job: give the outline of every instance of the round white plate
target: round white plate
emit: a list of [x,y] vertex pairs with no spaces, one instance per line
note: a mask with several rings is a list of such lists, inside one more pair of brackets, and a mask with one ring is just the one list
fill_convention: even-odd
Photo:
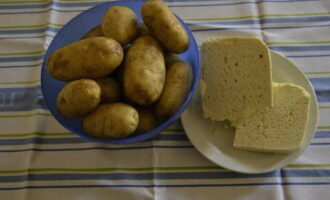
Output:
[[306,132],[303,144],[301,148],[289,154],[276,154],[252,152],[240,150],[233,148],[234,129],[229,129],[224,127],[224,123],[220,122],[212,122],[211,120],[203,118],[203,114],[201,106],[200,92],[199,88],[196,92],[190,104],[181,117],[181,120],[185,131],[193,145],[207,158],[216,164],[231,170],[244,173],[263,173],[272,171],[283,167],[291,163],[298,158],[309,144],[315,133],[318,117],[318,107],[315,93],[309,81],[304,75],[296,66],[283,56],[275,52],[271,51],[272,73],[274,82],[285,83],[293,83],[302,86],[311,96]]

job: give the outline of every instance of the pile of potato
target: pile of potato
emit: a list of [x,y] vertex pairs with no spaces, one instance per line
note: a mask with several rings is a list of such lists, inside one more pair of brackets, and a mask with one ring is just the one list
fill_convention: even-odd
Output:
[[98,138],[121,138],[151,130],[174,114],[182,105],[191,86],[193,76],[191,66],[186,62],[180,61],[176,54],[186,51],[189,46],[189,39],[185,30],[167,5],[160,0],[149,0],[142,6],[141,11],[144,24],[138,24],[136,15],[129,7],[115,6],[109,8],[104,15],[100,26],[93,28],[80,40],[54,51],[48,59],[47,68],[49,74],[59,80],[68,82],[57,96],[57,107],[59,112],[64,118],[72,120],[82,117],[82,126],[86,134]]

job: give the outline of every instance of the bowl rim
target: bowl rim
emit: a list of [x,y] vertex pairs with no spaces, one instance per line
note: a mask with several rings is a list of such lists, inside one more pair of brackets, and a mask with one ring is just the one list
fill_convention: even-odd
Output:
[[67,22],[57,33],[49,45],[43,57],[43,61],[41,71],[41,89],[44,99],[46,105],[49,110],[54,118],[64,127],[71,132],[77,135],[86,140],[93,142],[97,142],[113,144],[122,144],[133,143],[143,141],[154,137],[159,134],[179,119],[184,110],[185,110],[190,102],[197,87],[199,82],[200,72],[200,62],[199,49],[196,41],[191,31],[185,23],[176,15],[175,15],[183,27],[186,31],[190,40],[190,46],[193,50],[193,54],[195,54],[198,56],[194,56],[195,62],[197,66],[194,68],[191,66],[193,70],[193,78],[191,87],[186,97],[184,103],[180,107],[170,118],[163,122],[155,128],[149,131],[136,135],[131,135],[131,137],[115,139],[106,139],[96,138],[86,135],[86,134],[76,130],[74,127],[68,126],[64,123],[66,119],[62,118],[63,117],[59,118],[54,114],[54,110],[52,110],[46,97],[46,90],[44,82],[46,78],[44,74],[48,73],[46,67],[47,63],[46,56],[56,40],[60,37],[62,31],[68,27],[76,21],[83,15],[89,12],[96,10],[101,7],[106,6],[110,7],[123,4],[133,4],[138,5],[142,7],[143,1],[124,0],[120,1],[110,2],[101,3],[86,10],[80,13]]

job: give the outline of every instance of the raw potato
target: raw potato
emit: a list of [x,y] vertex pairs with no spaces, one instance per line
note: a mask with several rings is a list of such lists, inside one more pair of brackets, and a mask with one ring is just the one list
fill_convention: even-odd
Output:
[[132,101],[142,106],[149,105],[157,101],[163,89],[164,84],[165,80],[165,68],[164,57],[160,46],[157,41],[152,38],[147,36],[136,39],[128,51],[125,58],[123,77],[123,86],[125,95]]
[[187,50],[189,46],[189,38],[185,30],[179,21],[167,5],[163,2],[159,0],[148,0],[142,7],[141,12],[143,20],[148,29],[151,33],[165,48],[167,50],[173,53],[181,53]]
[[86,134],[98,138],[104,138],[113,139],[126,137],[133,133],[136,129],[139,121],[139,117],[138,113],[135,108],[129,105],[122,103],[113,103],[111,104],[104,104],[100,105],[97,109],[83,118],[83,128]]
[[73,81],[65,85],[63,89],[59,93],[57,97],[57,107],[59,112],[64,118],[69,119],[76,119],[83,116],[96,108],[100,102],[101,90],[100,86],[93,80],[85,79]]
[[75,42],[66,46],[56,50],[48,59],[47,67],[48,73],[57,79],[64,81],[70,81],[79,79],[84,78],[97,78],[105,76],[115,70],[121,63],[123,59],[123,50],[120,44],[114,40],[110,38],[100,37],[95,37],[93,38],[89,38]]
[[97,26],[95,27],[86,33],[82,38],[83,39],[85,39],[93,37],[104,37],[104,36],[102,32],[101,26]]
[[94,80],[99,84],[99,85],[101,88],[101,103],[105,103],[118,102],[120,101],[121,94],[120,87],[118,83],[115,79],[108,77],[105,77]]
[[143,133],[153,129],[156,128],[159,122],[156,116],[150,109],[144,108],[139,108],[137,109],[139,116],[139,122],[136,130],[135,133]]
[[155,107],[155,111],[157,116],[162,119],[166,119],[175,113],[180,107],[184,101],[191,86],[192,79],[193,75],[192,74],[192,70],[190,66],[187,62],[180,61],[176,61],[167,68],[166,75],[165,85],[162,93],[160,98]]
[[134,40],[138,33],[137,26],[137,17],[134,12],[130,9],[126,7],[120,6],[113,6],[107,10],[102,20],[102,24],[101,25],[103,33],[106,37],[110,37],[116,40],[123,45],[125,45],[129,43]]

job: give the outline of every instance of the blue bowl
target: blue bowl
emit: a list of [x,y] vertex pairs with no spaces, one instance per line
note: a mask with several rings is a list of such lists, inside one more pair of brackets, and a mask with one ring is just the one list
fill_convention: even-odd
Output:
[[133,135],[129,137],[120,139],[100,139],[91,137],[85,134],[82,128],[81,119],[73,120],[68,120],[62,117],[58,112],[56,105],[56,99],[57,95],[66,83],[55,79],[48,74],[46,67],[49,55],[57,49],[67,45],[78,40],[91,29],[99,25],[106,10],[110,7],[119,5],[128,7],[135,11],[139,22],[143,22],[140,15],[140,9],[144,1],[118,1],[116,2],[110,2],[101,4],[87,10],[76,16],[63,27],[57,34],[50,45],[44,57],[41,74],[41,87],[45,101],[52,115],[66,128],[70,131],[90,141],[117,144],[131,143],[149,139],[155,136],[168,127],[178,119],[187,106],[190,101],[197,86],[200,72],[199,63],[199,51],[195,40],[191,32],[185,24],[179,19],[182,24],[189,35],[190,43],[189,49],[185,52],[179,55],[181,59],[189,62],[193,70],[193,84],[183,104],[176,113],[167,120],[154,129],[138,135]]

